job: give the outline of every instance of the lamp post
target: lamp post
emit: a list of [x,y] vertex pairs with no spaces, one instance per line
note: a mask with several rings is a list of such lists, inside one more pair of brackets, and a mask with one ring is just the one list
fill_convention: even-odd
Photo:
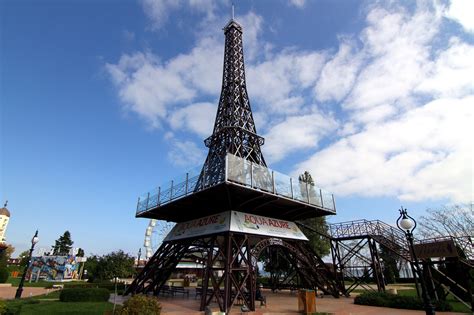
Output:
[[39,240],[38,235],[38,230],[36,230],[35,234],[32,239],[31,242],[32,245],[29,253],[28,260],[24,269],[24,271],[18,288],[16,292],[15,299],[20,299],[23,291],[23,287],[26,276],[27,271],[31,260],[35,245],[37,244]]
[[407,210],[402,207],[399,211],[400,215],[397,221],[397,227],[404,232],[406,237],[409,244],[409,248],[410,252],[413,262],[415,272],[413,276],[416,277],[416,274],[418,274],[422,290],[422,298],[424,303],[425,311],[427,315],[435,315],[435,308],[431,302],[429,294],[428,294],[426,285],[419,262],[415,253],[413,241],[414,241],[413,232],[417,225],[415,220],[407,214]]
[[140,265],[141,250],[141,248],[139,248],[137,259],[137,271]]

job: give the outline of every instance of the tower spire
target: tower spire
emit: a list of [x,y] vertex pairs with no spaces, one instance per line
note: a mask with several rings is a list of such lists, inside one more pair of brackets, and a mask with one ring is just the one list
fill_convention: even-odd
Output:
[[264,143],[264,139],[257,134],[246,86],[242,36],[243,32],[242,26],[232,18],[224,28],[225,40],[225,45],[222,86],[221,93],[212,135],[205,140],[205,145],[210,149],[204,165],[200,184],[207,186],[220,182],[223,178],[225,170],[225,155],[229,153],[263,166],[267,166],[261,151],[261,147]]

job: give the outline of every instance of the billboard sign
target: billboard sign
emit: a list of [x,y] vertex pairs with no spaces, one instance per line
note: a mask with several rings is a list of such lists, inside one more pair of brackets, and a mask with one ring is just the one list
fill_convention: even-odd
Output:
[[228,231],[267,236],[292,239],[308,240],[299,228],[294,222],[235,211],[224,212],[189,221],[176,224],[163,241],[169,241],[219,233]]
[[294,222],[251,214],[234,211],[232,211],[231,223],[230,230],[236,232],[240,232],[252,234],[282,238],[308,240],[299,228]]

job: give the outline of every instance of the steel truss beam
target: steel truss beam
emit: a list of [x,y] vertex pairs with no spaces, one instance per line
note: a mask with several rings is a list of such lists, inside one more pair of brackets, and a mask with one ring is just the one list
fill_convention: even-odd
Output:
[[[205,262],[205,271],[202,284],[202,291],[200,307],[201,312],[214,301],[222,312],[229,312],[233,305],[240,300],[249,310],[255,310],[256,274],[258,257],[265,248],[278,246],[285,249],[285,257],[292,265],[292,271],[287,276],[290,282],[295,278],[299,278],[303,287],[317,289],[338,298],[343,291],[343,286],[336,282],[333,272],[311,248],[308,242],[296,240],[286,240],[264,237],[259,237],[260,241],[255,243],[255,237],[247,234],[227,232],[219,234],[192,239],[167,242],[160,247],[128,289],[126,294],[136,294],[140,293],[158,295],[173,271],[180,259],[197,251],[203,253],[202,262]],[[250,237],[254,238],[252,243]]]

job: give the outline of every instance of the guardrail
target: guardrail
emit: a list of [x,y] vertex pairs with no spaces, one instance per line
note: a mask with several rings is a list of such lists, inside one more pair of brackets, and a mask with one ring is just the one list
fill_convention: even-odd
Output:
[[[335,203],[333,194],[321,189],[310,183],[307,183],[275,171],[231,154],[227,154],[225,164],[225,175],[222,181],[213,184],[212,187],[225,181],[238,184],[253,189],[277,195],[285,198],[294,200],[321,208],[334,213],[336,212]],[[211,187],[208,184],[203,187],[198,187],[199,179],[201,175],[201,168],[187,172],[179,178],[171,181],[149,192],[138,199],[137,208],[137,215],[147,211],[164,205],[178,199]]]

